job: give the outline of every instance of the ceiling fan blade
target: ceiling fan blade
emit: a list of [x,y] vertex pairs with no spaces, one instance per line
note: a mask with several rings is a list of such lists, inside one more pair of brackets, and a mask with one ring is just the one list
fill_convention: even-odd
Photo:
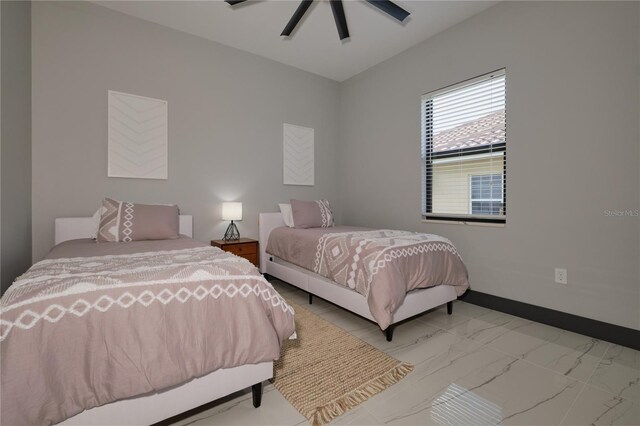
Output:
[[281,36],[289,36],[293,31],[299,22],[313,2],[313,0],[303,0],[299,5],[284,29],[281,34]]
[[245,2],[247,0],[225,0],[225,2],[232,6],[236,5],[237,4]]
[[387,0],[367,0],[367,2],[374,6],[401,22],[408,16],[411,14],[391,1]]
[[331,7],[334,17],[337,29],[339,34],[340,40],[350,37],[348,29],[345,15],[343,7],[342,0],[330,0]]

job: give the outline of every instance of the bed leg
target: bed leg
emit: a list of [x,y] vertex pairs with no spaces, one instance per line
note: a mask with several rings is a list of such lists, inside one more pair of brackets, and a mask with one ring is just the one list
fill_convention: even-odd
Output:
[[308,295],[309,304],[312,304],[313,302],[313,296],[310,292]]
[[393,337],[394,327],[390,325],[387,328],[385,331],[386,339],[388,342],[391,342]]
[[447,311],[448,315],[452,315],[453,306],[453,302],[452,301],[448,301],[450,302],[447,302]]
[[256,408],[260,407],[261,403],[262,396],[263,390],[262,382],[252,385],[252,390],[253,406]]

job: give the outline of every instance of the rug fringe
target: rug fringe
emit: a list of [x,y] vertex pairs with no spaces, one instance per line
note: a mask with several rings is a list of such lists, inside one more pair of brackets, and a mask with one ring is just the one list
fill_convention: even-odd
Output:
[[371,380],[348,394],[341,397],[333,401],[322,407],[316,408],[309,417],[311,426],[321,426],[327,423],[382,391],[397,383],[414,369],[413,365],[408,363],[402,362],[383,375]]

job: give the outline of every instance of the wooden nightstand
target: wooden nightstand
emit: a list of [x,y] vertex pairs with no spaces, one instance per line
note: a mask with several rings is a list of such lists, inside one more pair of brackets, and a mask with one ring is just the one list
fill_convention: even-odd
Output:
[[256,266],[259,266],[259,252],[258,248],[259,244],[257,240],[246,238],[241,238],[238,240],[231,240],[227,241],[223,240],[212,240],[211,245],[219,248],[227,252],[233,253],[250,261]]

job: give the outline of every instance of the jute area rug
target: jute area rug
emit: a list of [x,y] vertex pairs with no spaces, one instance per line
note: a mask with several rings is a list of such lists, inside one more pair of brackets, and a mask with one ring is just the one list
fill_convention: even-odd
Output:
[[292,405],[315,426],[327,423],[399,381],[413,370],[413,366],[392,357],[296,304],[289,302],[295,309],[297,340],[286,340],[280,360],[275,363],[273,384]]

